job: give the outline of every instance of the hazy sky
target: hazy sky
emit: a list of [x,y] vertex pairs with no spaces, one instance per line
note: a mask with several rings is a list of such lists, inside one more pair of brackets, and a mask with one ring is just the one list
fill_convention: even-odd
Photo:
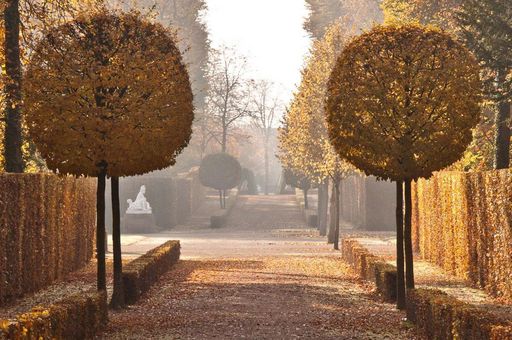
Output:
[[300,80],[300,73],[303,63],[303,57],[307,52],[311,41],[302,27],[304,20],[308,13],[305,2],[300,0],[207,0],[208,12],[205,18],[210,34],[210,38],[214,47],[221,45],[233,46],[241,53],[247,56],[250,69],[250,77],[268,79],[282,86],[283,92],[283,98],[286,102],[291,96],[291,93]]

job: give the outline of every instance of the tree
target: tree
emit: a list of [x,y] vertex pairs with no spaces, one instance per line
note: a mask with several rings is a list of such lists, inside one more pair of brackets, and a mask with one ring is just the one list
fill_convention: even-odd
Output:
[[[323,39],[315,41],[311,50],[311,54],[302,73],[302,79],[286,117],[287,127],[281,131],[281,149],[287,154],[288,159],[281,157],[293,171],[301,173],[315,183],[321,185],[329,178],[333,181],[335,198],[333,203],[336,204],[334,229],[330,229],[329,242],[334,244],[335,249],[339,249],[340,195],[340,186],[342,180],[353,172],[353,168],[337,156],[329,141],[325,117],[324,102],[329,76],[336,61],[336,57],[343,47],[352,32],[346,29],[345,21],[341,20],[329,27]],[[327,216],[319,213],[320,221],[326,224]]]
[[461,0],[382,0],[381,5],[384,14],[385,22],[390,23],[407,23],[416,22],[424,25],[431,24],[446,29],[454,30],[455,26],[455,13],[463,1]]
[[190,138],[193,115],[192,95],[188,75],[172,34],[160,25],[146,22],[139,13],[133,12],[117,15],[104,10],[92,16],[82,16],[51,31],[37,45],[30,62],[26,77],[26,97],[27,121],[29,132],[45,159],[49,168],[62,174],[98,177],[98,214],[97,237],[98,267],[98,290],[106,290],[104,242],[105,238],[104,195],[106,175],[112,177],[113,194],[114,284],[113,307],[121,307],[123,302],[118,186],[118,177],[138,175],[173,165],[176,157],[186,146]]
[[[398,182],[397,193],[399,203],[402,193],[400,182],[405,183],[405,216],[400,205],[400,212],[397,216],[397,238],[401,238],[400,216],[404,216],[404,235],[407,287],[414,288],[414,279],[411,231],[411,182],[421,177],[430,177],[433,171],[443,169],[459,159],[472,139],[471,129],[479,122],[481,85],[478,64],[470,52],[446,33],[433,28],[427,28],[415,25],[394,26],[377,26],[377,27],[351,41],[337,60],[328,85],[327,116],[331,141],[338,154],[368,174]],[[405,302],[405,293],[403,289],[403,265],[400,261],[402,245],[397,241],[397,266],[399,271],[398,294],[400,308]]]
[[261,133],[264,144],[264,166],[265,170],[264,177],[264,191],[265,195],[269,195],[269,164],[270,140],[273,135],[274,127],[277,116],[277,112],[280,108],[279,98],[275,96],[273,98],[271,93],[273,84],[264,80],[262,80],[254,83],[254,90],[252,98],[252,122]]
[[221,152],[227,152],[228,137],[234,125],[243,118],[248,117],[250,113],[249,106],[248,84],[245,78],[245,74],[247,63],[246,59],[237,55],[234,50],[224,46],[219,49],[211,49],[208,70],[209,88],[206,100],[207,105],[206,112],[214,119],[216,128],[219,130],[215,132],[218,141],[221,147]]
[[310,9],[310,13],[304,25],[304,27],[314,39],[322,39],[324,36],[329,26],[340,20],[344,21],[349,29],[361,29],[366,28],[373,22],[380,22],[382,15],[379,6],[379,1],[375,0],[305,0]]
[[496,145],[494,165],[496,169],[508,168],[510,164],[510,116],[512,93],[512,5],[511,1],[489,0],[466,0],[462,5],[456,15],[457,26],[465,44],[473,51],[484,68],[484,75],[486,94],[488,98],[498,106],[495,118],[495,127]]
[[5,124],[3,136],[3,149],[4,167],[7,172],[23,172],[25,168],[24,151],[29,151],[24,142],[22,120],[22,96],[23,92],[22,83],[22,77],[23,61],[26,53],[30,51],[33,38],[42,32],[47,27],[54,23],[67,19],[81,9],[95,7],[100,0],[87,0],[82,2],[67,0],[50,1],[46,0],[5,0],[0,6],[3,13],[2,20],[3,35],[2,58],[4,62],[4,73],[2,77],[4,96],[4,119]]
[[242,169],[237,159],[226,153],[209,154],[202,160],[199,172],[199,176],[201,183],[205,186],[213,188],[219,191],[220,205],[222,209],[226,209],[226,195],[225,191],[234,188],[239,185],[241,181]]

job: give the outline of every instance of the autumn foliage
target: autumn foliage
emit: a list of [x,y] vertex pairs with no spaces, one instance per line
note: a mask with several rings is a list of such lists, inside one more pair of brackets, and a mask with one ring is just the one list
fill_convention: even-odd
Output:
[[467,280],[478,286],[485,288],[490,294],[512,301],[512,283],[509,279],[512,275],[512,231],[509,217],[512,206],[509,189],[512,184],[512,175],[508,169],[499,171],[474,173],[444,172],[437,173],[429,180],[419,180],[413,187],[413,239],[416,249],[425,259],[438,265],[449,273]]
[[5,174],[0,177],[0,244],[0,305],[43,288],[57,280],[61,280],[69,273],[86,265],[93,256],[95,220],[95,181],[91,179],[77,179],[46,174]]
[[472,139],[471,129],[479,122],[480,84],[477,62],[467,49],[455,41],[447,34],[433,28],[409,25],[405,26],[379,26],[351,41],[344,50],[335,67],[329,84],[327,110],[331,140],[340,155],[368,174],[391,180],[415,179],[421,177],[430,177],[433,171],[440,170],[458,160]]
[[56,28],[45,36],[35,49],[26,74],[26,99],[27,121],[30,134],[50,169],[68,174],[95,176],[99,174],[99,162],[105,162],[108,176],[121,176],[142,174],[174,164],[177,154],[188,144],[193,118],[192,94],[187,72],[172,34],[160,25],[147,22],[136,13],[121,14],[101,13],[90,17],[84,16]]

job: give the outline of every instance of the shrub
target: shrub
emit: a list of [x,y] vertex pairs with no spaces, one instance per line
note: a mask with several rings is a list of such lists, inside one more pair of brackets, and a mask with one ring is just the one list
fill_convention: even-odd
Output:
[[512,185],[512,175],[509,170],[501,170],[478,173],[438,172],[429,180],[420,180],[413,186],[413,235],[415,245],[423,258],[440,266],[449,273],[471,281],[477,286],[483,287],[492,295],[505,297],[512,300],[512,233],[509,210],[512,211],[512,202],[509,189]]
[[123,280],[125,292],[125,301],[129,304],[133,304],[137,302],[143,293],[147,292],[150,288],[159,278],[163,274],[169,270],[178,262],[180,255],[180,245],[179,241],[169,241],[149,251],[144,255],[134,260],[124,267],[123,274]]
[[352,239],[344,239],[342,243],[342,253],[343,259],[347,261],[361,278],[366,280],[375,282],[378,292],[383,296],[386,301],[392,302],[396,301],[397,295],[397,290],[396,286],[397,282],[397,271],[395,266],[387,263],[382,259],[372,254],[356,240]]
[[512,324],[504,321],[487,311],[465,303],[439,290],[417,289],[415,290],[409,290],[407,296],[407,318],[411,321],[415,323],[419,331],[429,339],[461,339],[484,340],[508,340],[512,339]]
[[30,312],[19,315],[15,320],[0,320],[0,338],[15,339],[93,339],[96,335],[105,325],[107,318],[107,314],[106,293],[93,291],[79,294],[66,298],[48,307],[35,307]]
[[94,246],[94,233],[96,222],[95,180],[79,178],[63,177],[47,174],[5,174],[0,176],[0,238],[0,305],[28,293],[37,291],[56,280],[63,279],[69,272],[79,269],[89,262],[93,254]]

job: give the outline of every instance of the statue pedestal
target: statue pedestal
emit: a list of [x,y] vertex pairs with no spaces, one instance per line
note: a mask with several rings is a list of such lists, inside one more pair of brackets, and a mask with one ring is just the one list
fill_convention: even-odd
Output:
[[125,214],[121,221],[121,225],[123,233],[134,234],[142,234],[155,233],[161,231],[156,225],[155,220],[153,214]]

